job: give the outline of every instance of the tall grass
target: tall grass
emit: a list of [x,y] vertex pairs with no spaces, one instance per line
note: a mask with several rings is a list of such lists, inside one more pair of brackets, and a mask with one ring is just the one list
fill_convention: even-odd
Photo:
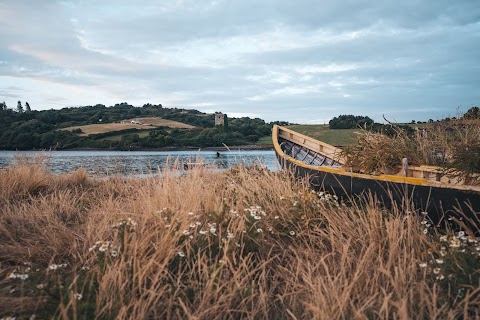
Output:
[[[411,208],[386,210],[370,199],[347,206],[338,203],[332,196],[314,192],[287,173],[273,173],[257,167],[239,167],[220,172],[203,168],[192,168],[187,175],[166,169],[156,177],[137,179],[115,177],[99,180],[88,177],[83,170],[63,175],[54,175],[39,164],[20,163],[0,171],[0,318],[6,316],[75,319],[109,318],[128,319],[240,319],[446,318],[480,318],[479,260],[477,239],[448,231],[449,241],[460,241],[459,249],[441,247],[438,233]],[[440,273],[433,272],[434,262],[426,261],[441,254],[445,260]]]
[[356,132],[356,141],[344,148],[343,154],[348,164],[356,169],[372,173],[388,173],[395,167],[401,165],[403,158],[407,158],[410,165],[430,165],[443,167],[446,173],[455,175],[469,184],[480,184],[480,160],[480,120],[460,119],[456,120],[438,122],[429,128],[415,128],[413,133],[408,132],[401,128],[392,125],[393,134],[388,135],[381,132],[374,132],[363,130]]

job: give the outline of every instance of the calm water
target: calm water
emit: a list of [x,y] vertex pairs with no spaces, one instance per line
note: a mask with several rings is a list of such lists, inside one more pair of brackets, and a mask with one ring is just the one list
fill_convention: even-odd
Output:
[[70,172],[82,167],[91,175],[142,175],[156,173],[160,169],[167,166],[173,168],[175,162],[178,158],[179,168],[183,168],[184,163],[200,163],[214,164],[221,169],[225,169],[237,164],[251,164],[256,163],[261,164],[274,171],[278,169],[276,158],[273,150],[256,150],[252,151],[221,151],[218,159],[216,151],[47,151],[43,152],[31,151],[0,151],[0,169],[19,161],[27,160],[33,162],[36,157],[42,156],[43,162],[55,173],[61,173]]

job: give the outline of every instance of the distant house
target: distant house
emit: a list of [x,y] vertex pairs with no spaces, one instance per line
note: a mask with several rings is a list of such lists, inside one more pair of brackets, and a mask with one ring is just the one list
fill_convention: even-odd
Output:
[[137,120],[131,120],[130,122],[133,124],[141,124],[143,123]]

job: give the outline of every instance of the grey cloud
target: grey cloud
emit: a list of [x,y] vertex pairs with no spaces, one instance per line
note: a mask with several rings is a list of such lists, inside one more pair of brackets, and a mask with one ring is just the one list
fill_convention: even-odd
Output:
[[2,100],[5,98],[10,98],[17,99],[22,97],[23,95],[23,91],[21,88],[13,87],[15,86],[11,86],[4,89],[0,89],[0,96]]
[[[477,56],[480,42],[480,8],[477,1],[386,1],[379,3],[368,1],[338,1],[330,3],[307,0],[294,1],[203,1],[186,0],[182,1],[143,1],[139,3],[128,1],[18,1],[0,5],[0,87],[2,96],[14,95],[16,91],[8,89],[4,78],[47,80],[60,85],[64,84],[97,90],[100,95],[141,103],[164,97],[166,101],[179,105],[199,104],[199,109],[254,114],[269,120],[290,120],[297,122],[332,117],[340,113],[373,114],[380,121],[384,112],[407,121],[418,116],[419,120],[446,113],[459,105],[467,107],[479,101],[480,70]],[[57,96],[44,97],[45,102],[73,104],[76,98]],[[119,101],[90,101],[96,103],[112,104]]]

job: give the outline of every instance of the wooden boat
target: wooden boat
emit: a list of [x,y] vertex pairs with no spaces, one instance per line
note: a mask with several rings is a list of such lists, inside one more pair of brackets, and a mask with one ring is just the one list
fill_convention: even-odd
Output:
[[413,204],[415,209],[428,213],[430,218],[437,224],[443,222],[452,217],[463,220],[467,226],[479,227],[480,215],[480,186],[463,185],[461,181],[445,174],[440,168],[431,166],[409,166],[405,163],[395,171],[380,175],[353,172],[352,168],[345,166],[346,161],[342,156],[341,149],[296,132],[284,127],[276,125],[273,129],[272,139],[277,158],[282,166],[292,171],[298,176],[308,178],[312,186],[317,190],[321,189],[344,199],[363,197],[371,194],[375,196],[377,200],[383,202],[386,206],[390,206],[394,203],[401,205]]

